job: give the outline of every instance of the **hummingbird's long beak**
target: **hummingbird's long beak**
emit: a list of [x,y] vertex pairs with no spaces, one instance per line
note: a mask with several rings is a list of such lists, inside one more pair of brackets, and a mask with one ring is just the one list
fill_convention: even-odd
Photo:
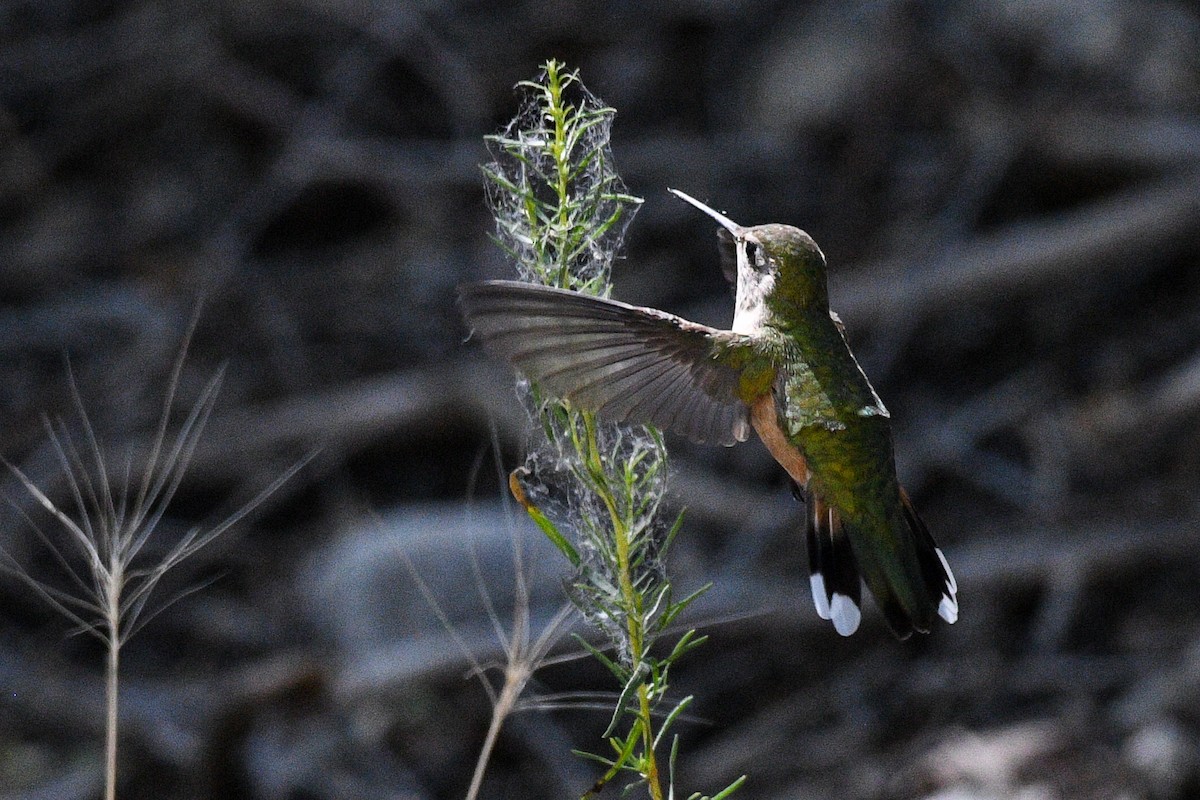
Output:
[[668,188],[671,193],[702,211],[716,221],[736,237],[740,237],[746,230],[744,227],[737,224],[719,212],[713,209],[680,190]]

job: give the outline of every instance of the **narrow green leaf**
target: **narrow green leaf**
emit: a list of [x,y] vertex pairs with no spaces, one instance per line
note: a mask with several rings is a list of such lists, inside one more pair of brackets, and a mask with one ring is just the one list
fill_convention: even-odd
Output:
[[582,647],[589,652],[589,654],[612,672],[617,679],[623,683],[627,681],[629,673],[621,666],[608,657],[600,650],[577,634],[573,633],[572,636],[577,642]]
[[671,653],[666,660],[670,663],[675,663],[685,655],[705,643],[710,638],[706,635],[695,637],[689,635],[695,633],[694,629],[677,642]]
[[519,479],[521,469],[513,469],[509,476],[509,485],[510,493],[547,537],[567,558],[574,567],[578,567],[581,559],[578,552],[556,527],[528,497]]
[[613,760],[590,752],[576,749],[572,749],[570,752],[574,755],[581,758],[603,764],[606,767],[610,767],[614,764]]
[[669,550],[671,545],[682,527],[686,508],[681,509],[674,522],[669,530],[664,542],[662,549],[662,553],[664,557]]
[[734,793],[736,791],[747,781],[747,775],[742,775],[727,787],[716,795],[713,796],[711,800],[724,800]]
[[667,716],[661,724],[659,731],[655,738],[653,746],[657,749],[659,746],[662,738],[681,713],[694,701],[694,695],[689,695],[684,698],[669,712]]
[[641,676],[640,671],[631,675],[623,687],[608,726],[602,736],[610,737],[629,706],[629,699],[641,684]]
[[664,615],[664,625],[668,624],[672,621],[693,602],[712,587],[712,582],[705,584],[685,597],[681,600],[672,604]]

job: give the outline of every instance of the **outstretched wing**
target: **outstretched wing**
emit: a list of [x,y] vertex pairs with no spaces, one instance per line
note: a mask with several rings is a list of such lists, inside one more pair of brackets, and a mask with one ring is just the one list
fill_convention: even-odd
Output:
[[459,286],[460,303],[473,330],[489,350],[506,358],[545,390],[612,420],[646,423],[681,434],[697,442],[712,442],[728,445],[747,439],[750,432],[748,407],[737,395],[740,373],[730,355],[750,345],[747,337],[701,325],[656,310],[559,289],[512,281],[490,281]]

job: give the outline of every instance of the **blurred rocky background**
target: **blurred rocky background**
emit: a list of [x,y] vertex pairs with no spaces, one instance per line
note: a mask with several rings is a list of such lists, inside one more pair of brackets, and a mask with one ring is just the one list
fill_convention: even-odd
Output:
[[[618,113],[613,138],[618,170],[644,202],[615,275],[616,297],[721,325],[732,316],[710,222],[665,192],[678,186],[748,224],[779,220],[806,228],[829,257],[832,302],[896,424],[899,470],[960,579],[960,623],[899,644],[871,608],[854,638],[840,639],[810,606],[799,506],[761,445],[706,450],[672,439],[676,503],[690,510],[672,561],[681,588],[717,584],[688,620],[712,636],[674,677],[678,693],[698,696],[683,733],[677,780],[684,795],[751,775],[743,795],[758,798],[1188,798],[1200,793],[1200,5],[1176,1],[822,2],[252,2],[9,0],[0,7],[0,452],[59,500],[70,502],[40,415],[74,419],[66,362],[112,463],[139,466],[190,314],[204,302],[179,398],[185,408],[222,363],[229,370],[215,415],[162,531],[164,541],[236,507],[307,453],[319,455],[245,523],[182,567],[158,598],[212,581],[157,616],[123,652],[122,798],[461,798],[487,725],[490,704],[463,651],[495,664],[512,617],[515,542],[530,580],[533,634],[561,604],[559,562],[524,518],[507,507],[499,473],[519,463],[525,432],[510,373],[468,344],[453,301],[457,282],[509,275],[482,198],[483,140],[517,112],[513,85],[562,58]],[[0,798],[97,798],[100,784],[102,654],[9,576],[0,576]],[[610,677],[565,638],[502,733],[483,796],[513,798],[577,797],[598,775],[569,748],[600,749]],[[6,472],[0,545],[39,577],[63,580],[20,517],[34,501]],[[451,625],[440,623],[406,564],[423,578]]]

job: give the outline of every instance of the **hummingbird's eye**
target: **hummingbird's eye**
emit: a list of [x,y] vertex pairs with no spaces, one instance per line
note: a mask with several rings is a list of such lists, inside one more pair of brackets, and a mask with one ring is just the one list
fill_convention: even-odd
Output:
[[756,243],[746,240],[744,244],[747,262],[752,266],[758,269],[765,268],[765,259],[761,249]]

